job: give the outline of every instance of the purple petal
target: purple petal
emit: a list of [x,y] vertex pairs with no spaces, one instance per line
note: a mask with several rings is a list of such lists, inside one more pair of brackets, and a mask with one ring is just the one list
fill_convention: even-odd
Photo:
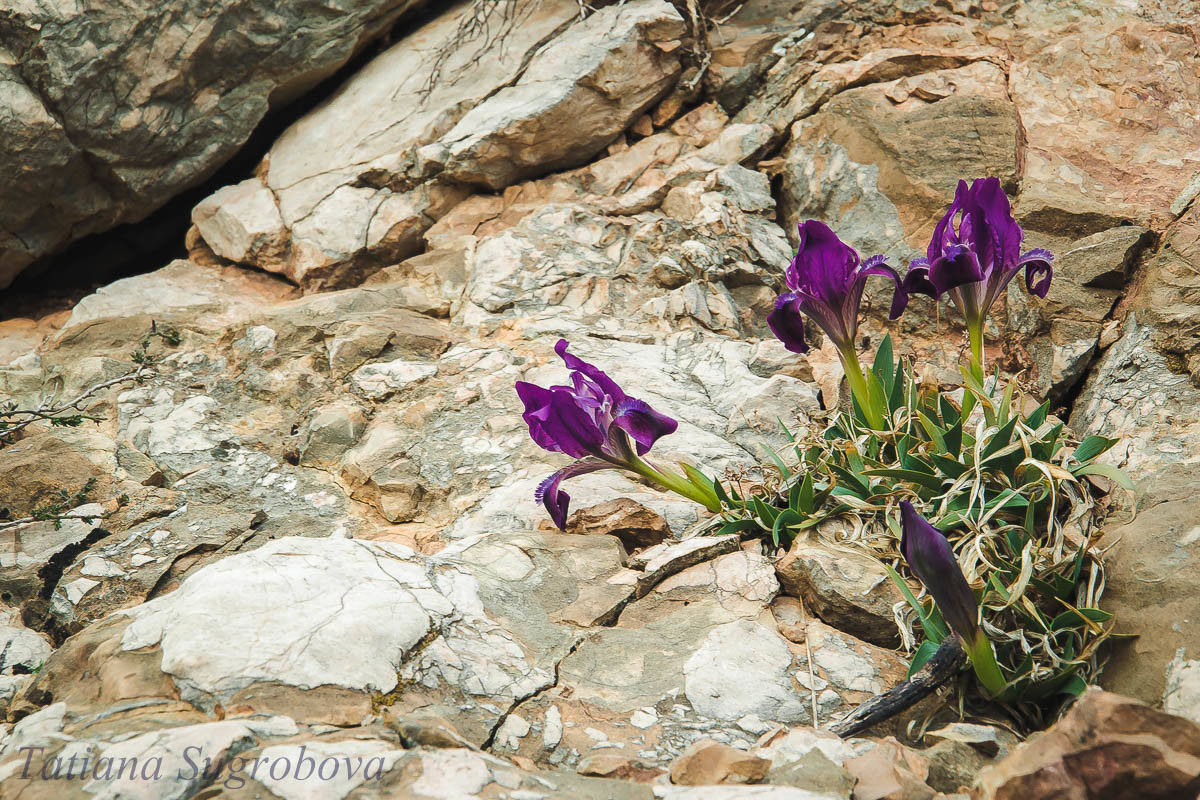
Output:
[[570,343],[564,339],[560,339],[555,346],[555,351],[563,360],[568,369],[581,374],[592,381],[606,394],[612,399],[614,404],[625,398],[625,394],[618,385],[601,370],[566,351]]
[[614,425],[625,431],[636,443],[637,455],[643,455],[649,451],[658,438],[674,432],[678,426],[677,421],[656,411],[643,401],[632,398],[627,398],[615,408]]
[[535,490],[535,501],[543,504],[556,526],[561,530],[565,530],[570,495],[558,489],[559,483],[568,478],[611,467],[611,465],[597,461],[579,461],[555,472],[542,482]]
[[529,428],[531,437],[540,447],[553,452],[560,452],[575,458],[590,454],[598,454],[606,438],[604,432],[600,429],[570,390],[560,386],[550,390],[522,381],[516,383],[516,389],[525,406],[523,417]]
[[960,232],[960,239],[972,244],[981,266],[988,274],[996,268],[1005,269],[1015,265],[1024,233],[1011,214],[1010,202],[998,178],[989,177],[973,181],[969,192],[971,200],[968,209],[972,230],[968,233]]
[[982,281],[985,277],[976,254],[965,244],[950,244],[944,250],[942,256],[931,262],[928,271],[928,279],[936,288],[938,296],[950,290],[966,284]]
[[804,320],[798,309],[798,299],[795,294],[787,293],[777,297],[774,309],[768,314],[767,321],[769,327],[776,337],[784,343],[786,349],[795,353],[807,353],[809,348],[805,339],[804,330]]
[[901,501],[902,537],[900,550],[911,570],[923,584],[951,629],[967,642],[973,641],[978,625],[977,618],[978,610],[977,603],[945,536],[920,515],[909,501]]
[[927,251],[927,261],[931,262],[940,256],[945,244],[958,241],[958,235],[953,226],[954,217],[962,211],[968,201],[969,190],[965,181],[960,179],[957,185],[955,197],[948,210],[936,226]]
[[833,307],[840,306],[847,294],[860,258],[856,251],[841,241],[829,227],[816,220],[807,220],[799,226],[800,246],[786,272],[787,285],[794,290],[802,290]]
[[895,320],[900,317],[907,305],[909,297],[902,280],[896,270],[886,264],[886,255],[877,255],[869,258],[864,262],[859,272],[859,280],[865,281],[865,278],[874,275],[884,276],[892,279],[895,285],[892,301],[889,313],[889,319]]
[[1025,275],[1026,287],[1030,293],[1042,299],[1048,294],[1053,272],[1051,264],[1053,257],[1049,250],[1043,249],[1034,249],[1024,254],[1021,258],[1019,263],[1025,267]]

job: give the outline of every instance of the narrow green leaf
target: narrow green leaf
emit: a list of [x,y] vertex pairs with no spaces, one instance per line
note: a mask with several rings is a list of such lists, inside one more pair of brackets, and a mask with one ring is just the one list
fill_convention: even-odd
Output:
[[987,443],[984,447],[980,457],[985,460],[1000,451],[1011,443],[1012,435],[1018,419],[1014,417],[999,428],[999,429]]
[[814,496],[814,489],[812,477],[812,471],[806,473],[803,480],[800,484],[796,500],[794,507],[804,514],[810,515],[815,511]]
[[1055,631],[1079,628],[1085,626],[1088,621],[1100,624],[1108,621],[1112,618],[1113,614],[1094,608],[1079,608],[1066,610],[1054,617],[1050,624],[1050,628]]
[[1097,475],[1108,479],[1131,491],[1135,489],[1133,481],[1122,470],[1107,464],[1090,463],[1071,471],[1075,476]]
[[922,427],[926,432],[930,439],[937,447],[937,452],[942,453],[948,452],[942,432],[934,422],[923,412],[918,412],[917,417]]
[[906,679],[910,678],[926,664],[938,650],[939,645],[929,640],[925,640],[915,651],[907,672]]
[[1046,400],[1026,418],[1025,423],[1029,428],[1036,430],[1046,421],[1050,405],[1050,401]]
[[958,479],[968,468],[956,460],[939,455],[930,455],[931,458],[939,471],[952,479]]
[[877,350],[873,365],[872,370],[878,377],[887,394],[891,394],[894,378],[894,366],[893,345],[890,334],[885,334]]
[[1090,435],[1081,442],[1072,455],[1079,462],[1085,464],[1110,449],[1119,442],[1119,439],[1105,437],[1096,435]]
[[941,478],[915,470],[897,469],[867,469],[864,474],[874,477],[886,477],[917,484],[930,489],[936,492],[942,489],[943,482]]

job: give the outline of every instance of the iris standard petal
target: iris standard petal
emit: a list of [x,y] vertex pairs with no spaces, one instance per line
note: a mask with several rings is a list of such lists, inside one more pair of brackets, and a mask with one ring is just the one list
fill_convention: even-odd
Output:
[[978,626],[977,618],[978,608],[974,595],[962,572],[947,538],[920,515],[909,501],[901,501],[902,537],[900,549],[912,572],[917,576],[933,599],[947,624],[966,642],[973,642]]
[[1042,299],[1046,298],[1050,285],[1053,272],[1051,264],[1053,257],[1049,250],[1043,249],[1034,249],[1024,254],[1021,258],[1019,263],[1025,267],[1025,279],[1027,290],[1032,294]]
[[535,501],[543,504],[556,526],[562,531],[565,527],[570,499],[570,495],[558,488],[560,483],[568,478],[607,468],[612,468],[612,465],[599,461],[586,460],[577,462],[555,472],[539,484],[535,491]]
[[858,253],[848,245],[841,241],[829,227],[817,220],[808,220],[799,225],[800,246],[786,273],[787,285],[794,290],[802,290],[831,306],[839,306],[846,294],[855,269],[859,263]]
[[643,401],[632,398],[626,398],[614,408],[613,425],[625,431],[636,443],[637,454],[641,456],[648,452],[659,438],[674,432],[678,426],[677,421],[656,411]]
[[784,344],[786,349],[792,352],[803,354],[808,352],[809,348],[806,341],[804,331],[804,319],[798,308],[798,297],[790,292],[776,297],[774,309],[768,314],[767,321],[769,327],[775,336]]
[[567,352],[570,343],[565,339],[560,339],[556,344],[554,350],[563,360],[568,369],[580,373],[595,383],[600,390],[612,398],[614,404],[625,398],[625,394],[617,384],[601,370],[574,355]]

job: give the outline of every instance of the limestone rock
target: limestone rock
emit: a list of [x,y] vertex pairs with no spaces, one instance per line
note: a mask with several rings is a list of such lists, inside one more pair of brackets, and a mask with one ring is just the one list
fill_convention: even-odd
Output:
[[788,553],[776,566],[781,584],[792,595],[803,599],[807,607],[827,624],[877,645],[895,647],[900,641],[892,611],[894,604],[903,601],[882,564],[861,553],[837,550],[798,537]]
[[687,751],[671,764],[671,783],[691,786],[727,783],[759,783],[766,777],[771,762],[741,750],[709,740],[701,740],[692,745]]
[[1160,712],[1129,699],[1093,688],[1088,690],[1061,720],[1045,732],[1033,736],[1002,761],[981,771],[972,796],[982,800],[1047,796],[1126,797],[1131,792],[1147,792],[1156,797],[1189,797],[1200,790],[1200,729],[1189,720]]
[[331,15],[322,3],[290,2],[259,9],[226,0],[213,4],[186,4],[165,13],[165,3],[135,6],[109,2],[85,8],[21,2],[0,15],[0,86],[1,123],[0,176],[20,191],[8,193],[0,210],[0,286],[6,286],[29,263],[84,235],[143,218],[179,192],[207,177],[242,146],[270,108],[281,106],[332,73],[405,12],[422,4],[411,0],[376,0]]
[[582,509],[572,514],[567,520],[567,532],[579,534],[604,534],[616,536],[628,550],[657,545],[671,535],[666,520],[662,516],[627,498],[621,498]]

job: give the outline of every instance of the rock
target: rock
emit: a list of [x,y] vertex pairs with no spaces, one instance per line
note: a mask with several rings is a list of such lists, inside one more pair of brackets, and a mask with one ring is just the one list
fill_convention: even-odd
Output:
[[1195,466],[1166,467],[1143,480],[1137,515],[1131,522],[1110,525],[1106,533],[1116,544],[1107,557],[1104,607],[1115,615],[1117,632],[1137,635],[1135,639],[1114,644],[1109,662],[1101,676],[1102,686],[1149,703],[1160,703],[1165,693],[1165,675],[1179,648],[1191,646],[1200,624],[1200,612],[1191,565],[1200,559],[1200,537],[1196,519],[1195,490],[1200,474]]
[[845,759],[844,768],[857,779],[854,789],[854,800],[932,800],[936,792],[924,782],[928,774],[928,763],[925,758],[902,745],[889,736],[865,754]]
[[1037,369],[1037,384],[1042,395],[1055,401],[1071,390],[1083,376],[1096,354],[1103,325],[1110,315],[1141,252],[1152,236],[1147,229],[1134,226],[1122,226],[1097,233],[1058,248],[1050,242],[1030,244],[1048,244],[1055,254],[1053,290],[1044,301],[1031,297],[1016,280],[1008,286],[1009,321],[1014,330],[1023,336]]
[[60,502],[60,490],[72,496],[91,481],[94,487],[89,494],[89,499],[108,499],[114,482],[111,477],[116,465],[110,454],[107,459],[89,450],[79,437],[61,436],[55,431],[32,435],[0,450],[0,507],[6,508],[13,519],[28,516],[34,509]]
[[567,533],[588,535],[600,534],[616,536],[628,550],[659,545],[671,535],[665,518],[629,498],[620,498],[576,511],[567,519]]
[[291,2],[263,10],[223,0],[219,4],[183,5],[167,18],[153,8],[106,4],[85,9],[21,4],[0,18],[0,75],[6,88],[0,99],[0,119],[22,121],[3,128],[0,175],[22,190],[9,194],[0,210],[0,287],[7,286],[27,265],[82,236],[141,219],[181,191],[202,180],[240,149],[271,108],[278,108],[337,70],[370,40],[390,27],[401,14],[423,4],[409,0],[377,0],[331,16],[320,3]]
[[[632,5],[602,10],[567,27],[577,8],[567,1],[542,4],[515,25],[496,8],[486,10],[504,34],[483,33],[482,41],[463,33],[473,6],[434,19],[412,37],[398,43],[361,72],[339,96],[295,124],[271,150],[265,175],[222,190],[196,207],[192,218],[208,246],[222,257],[282,273],[307,287],[326,288],[349,284],[389,264],[419,254],[422,233],[466,196],[465,184],[500,190],[520,179],[576,165],[596,154],[671,86],[680,69],[672,44],[682,34],[682,23],[674,9],[662,0],[642,0]],[[401,90],[408,99],[397,101],[391,75],[408,75]]]
[[[1195,103],[1165,98],[1200,98],[1194,84],[1183,77],[1195,60],[1194,42],[1165,26],[1132,18],[1118,18],[1095,24],[1041,20],[1036,33],[1026,27],[1008,40],[1014,56],[1011,71],[1012,97],[1021,118],[1025,138],[1023,183],[1017,219],[1028,228],[1075,238],[1103,230],[1125,220],[1159,229],[1173,217],[1168,208],[1200,165],[1200,155],[1180,153],[1166,130],[1195,124]],[[1072,120],[1067,124],[1060,114],[1062,97],[1071,97]],[[1143,87],[1145,99],[1136,99],[1127,93],[1130,86]],[[1130,158],[1114,158],[1112,154],[1130,151],[1130,141],[1137,154]]]
[[[808,218],[821,218],[864,255],[883,252],[898,256],[908,255],[895,249],[899,243],[922,253],[927,245],[928,225],[943,214],[958,180],[963,176],[996,175],[1010,185],[1016,180],[1017,117],[1008,95],[1004,72],[992,63],[979,61],[967,65],[924,74],[923,79],[943,79],[953,94],[929,103],[915,95],[898,104],[888,96],[895,88],[894,80],[876,83],[838,93],[815,114],[796,123],[791,132],[791,143],[785,153],[782,209],[786,229],[792,237],[798,222]],[[883,56],[872,56],[866,62],[874,63]],[[931,145],[946,148],[931,153]]]
[[807,607],[829,625],[880,646],[895,647],[900,641],[892,609],[895,604],[904,601],[881,563],[860,552],[846,550],[835,550],[804,538],[797,538],[785,557],[775,565],[780,582],[787,592],[804,600]]
[[692,745],[687,751],[672,763],[670,773],[672,783],[681,785],[696,786],[729,783],[759,783],[766,777],[771,762],[747,752],[710,740],[701,740]]
[[1016,748],[1006,759],[982,770],[971,795],[980,799],[1057,796],[1108,798],[1126,797],[1130,791],[1147,791],[1157,797],[1190,797],[1200,790],[1200,730],[1194,722],[1158,711],[1135,701],[1091,687],[1058,723]]
[[423,147],[418,156],[441,168],[446,178],[498,190],[529,174],[574,166],[594,155],[670,88],[681,70],[677,57],[671,53],[684,31],[682,20],[670,4],[657,0],[638,0],[618,7],[601,9],[575,25],[532,58],[519,79],[471,109],[437,143]]
[[1200,723],[1200,668],[1200,661],[1186,659],[1186,648],[1180,648],[1167,668],[1166,683],[1162,702],[1164,711]]

